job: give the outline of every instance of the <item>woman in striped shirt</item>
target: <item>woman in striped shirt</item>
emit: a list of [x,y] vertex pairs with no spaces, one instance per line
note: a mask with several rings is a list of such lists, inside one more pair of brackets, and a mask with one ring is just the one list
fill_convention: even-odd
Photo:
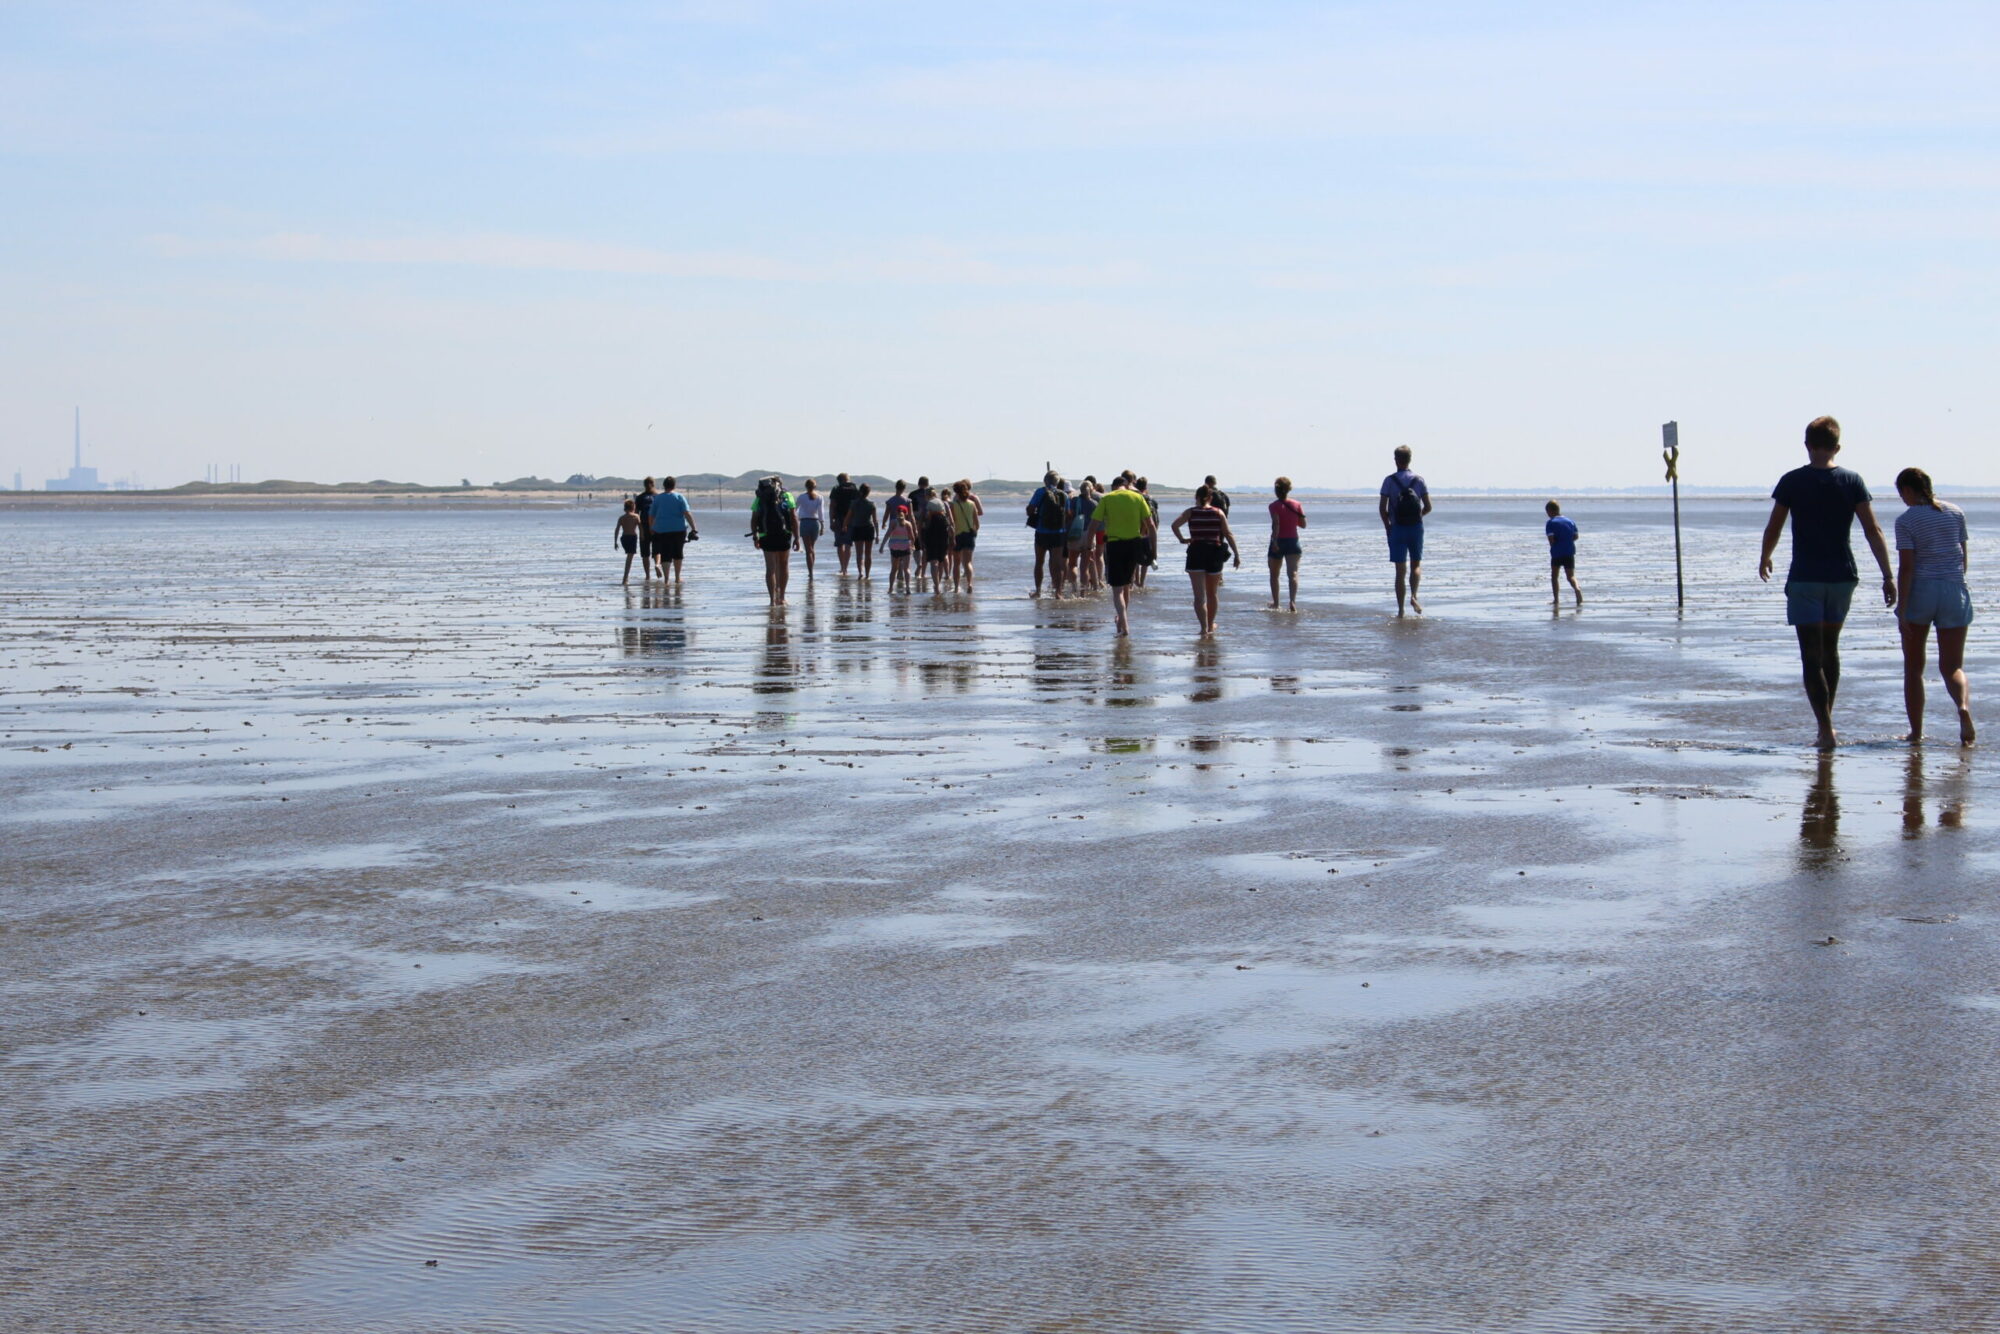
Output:
[[1965,641],[1974,614],[1965,577],[1968,559],[1966,526],[1962,510],[1935,497],[1932,478],[1920,468],[1905,468],[1896,478],[1897,491],[1908,508],[1894,524],[1899,560],[1897,612],[1904,656],[1904,691],[1912,744],[1923,740],[1926,652],[1932,625],[1936,627],[1940,673],[1958,713],[1961,743],[1971,746],[1977,735],[1969,706],[1969,687],[1963,664]]
[[1224,560],[1227,556],[1240,569],[1240,554],[1225,512],[1214,505],[1212,489],[1204,484],[1195,492],[1195,503],[1171,524],[1172,533],[1187,547],[1186,568],[1190,578],[1200,637],[1206,638],[1214,634]]

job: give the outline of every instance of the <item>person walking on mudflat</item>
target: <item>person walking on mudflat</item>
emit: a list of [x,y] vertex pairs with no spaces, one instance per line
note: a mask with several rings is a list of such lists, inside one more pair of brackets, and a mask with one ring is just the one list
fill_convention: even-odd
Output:
[[1893,523],[1899,559],[1897,613],[1904,659],[1904,694],[1910,729],[1906,739],[1914,745],[1923,741],[1926,651],[1932,625],[1936,627],[1940,673],[1958,715],[1961,745],[1971,746],[1977,737],[1969,705],[1969,686],[1963,666],[1965,644],[1974,609],[1966,582],[1968,540],[1963,510],[1935,497],[1933,481],[1923,469],[1910,467],[1897,474],[1896,488],[1907,509]]
[[1298,574],[1302,551],[1299,533],[1308,523],[1302,503],[1289,498],[1293,482],[1287,477],[1280,476],[1274,483],[1274,501],[1267,507],[1271,517],[1271,537],[1267,554],[1271,593],[1270,608],[1274,610],[1280,606],[1280,575],[1282,567],[1288,578],[1288,611],[1297,612]]
[[813,580],[815,572],[815,551],[816,543],[823,530],[825,521],[825,501],[818,494],[816,480],[808,476],[803,482],[803,494],[797,498],[796,506],[799,546],[805,557],[809,583]]
[[1849,535],[1857,516],[1881,573],[1885,606],[1897,606],[1897,582],[1890,569],[1886,544],[1863,478],[1834,462],[1841,448],[1839,423],[1832,417],[1819,417],[1807,425],[1804,435],[1809,464],[1782,475],[1773,492],[1773,508],[1763,536],[1758,577],[1768,583],[1773,570],[1773,555],[1790,517],[1793,552],[1785,585],[1788,624],[1797,630],[1805,690],[1818,727],[1817,746],[1829,750],[1838,743],[1832,717],[1840,680],[1839,638],[1859,580]]
[[629,585],[631,567],[635,556],[640,548],[641,524],[634,498],[623,501],[623,510],[614,524],[614,548],[622,546],[625,556],[623,577],[621,583]]
[[678,584],[682,582],[682,568],[686,543],[697,537],[697,528],[687,499],[677,488],[677,477],[669,476],[663,479],[663,490],[653,498],[650,510],[653,552],[659,563],[662,578]]
[[1240,568],[1240,552],[1225,513],[1212,503],[1212,491],[1205,484],[1196,490],[1193,505],[1169,525],[1174,534],[1187,548],[1185,569],[1189,575],[1200,638],[1214,636],[1225,559],[1231,559],[1235,567]]
[[1545,533],[1550,549],[1550,578],[1553,605],[1560,606],[1560,580],[1566,576],[1578,607],[1583,602],[1575,571],[1576,545],[1580,532],[1574,520],[1562,515],[1559,502],[1552,499],[1545,504]]
[[1406,596],[1409,608],[1421,616],[1423,609],[1418,595],[1421,576],[1425,517],[1432,512],[1432,502],[1424,479],[1409,469],[1413,453],[1408,446],[1398,446],[1393,453],[1396,470],[1385,478],[1380,489],[1378,511],[1385,528],[1391,561],[1395,567],[1395,590],[1399,617],[1404,616]]
[[1056,598],[1062,598],[1066,568],[1069,497],[1060,475],[1051,470],[1045,473],[1042,486],[1033,493],[1026,507],[1027,524],[1034,529],[1034,595],[1039,597],[1043,589],[1045,568]]
[[798,544],[795,503],[791,494],[784,489],[780,478],[773,476],[758,483],[752,510],[752,540],[762,553],[765,561],[765,578],[770,604],[775,607],[784,603],[789,577],[789,557]]
[[1099,499],[1093,511],[1087,541],[1102,540],[1105,578],[1112,595],[1117,637],[1129,636],[1129,599],[1134,577],[1145,561],[1154,529],[1152,510],[1145,497],[1130,488],[1128,476],[1116,477],[1111,490]]
[[840,577],[847,578],[853,538],[850,531],[849,510],[859,491],[846,472],[840,472],[829,492],[827,508],[829,528],[834,541],[839,564]]

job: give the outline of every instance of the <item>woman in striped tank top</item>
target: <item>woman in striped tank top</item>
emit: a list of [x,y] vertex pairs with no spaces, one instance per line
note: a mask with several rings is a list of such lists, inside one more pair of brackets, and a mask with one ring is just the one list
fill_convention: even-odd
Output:
[[1225,512],[1214,505],[1212,489],[1205,484],[1197,489],[1194,504],[1171,523],[1172,532],[1187,547],[1186,568],[1190,578],[1200,637],[1211,637],[1214,633],[1225,556],[1231,560],[1240,569],[1240,554]]
[[1920,468],[1905,468],[1896,478],[1897,491],[1908,508],[1894,523],[1899,560],[1897,612],[1904,656],[1904,692],[1912,744],[1923,738],[1926,652],[1932,626],[1936,627],[1940,673],[1957,710],[1962,744],[1973,745],[1977,735],[1969,706],[1969,687],[1963,664],[1965,641],[1974,614],[1965,576],[1967,565],[1967,533],[1963,511],[1935,497],[1932,478]]

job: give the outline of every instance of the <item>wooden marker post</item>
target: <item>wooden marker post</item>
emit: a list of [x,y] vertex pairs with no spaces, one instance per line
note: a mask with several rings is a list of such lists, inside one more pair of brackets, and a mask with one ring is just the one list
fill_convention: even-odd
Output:
[[1672,498],[1676,565],[1677,609],[1685,610],[1685,588],[1678,486],[1678,460],[1679,454],[1677,421],[1663,424],[1663,456],[1666,466],[1666,478],[1672,486]]

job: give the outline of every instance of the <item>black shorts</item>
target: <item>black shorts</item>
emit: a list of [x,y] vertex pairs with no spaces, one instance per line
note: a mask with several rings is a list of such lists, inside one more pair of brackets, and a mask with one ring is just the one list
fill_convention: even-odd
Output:
[[1063,551],[1067,544],[1067,537],[1065,532],[1046,532],[1036,531],[1034,543],[1036,552]]
[[977,532],[964,532],[956,535],[954,544],[956,549],[962,551],[970,551],[975,548]]
[[1187,547],[1185,568],[1187,572],[1214,575],[1222,574],[1228,555],[1228,548],[1225,543],[1209,542],[1191,542]]
[[1568,556],[1551,556],[1551,563],[1552,571],[1563,571],[1573,575],[1575,570],[1575,555]]
[[666,561],[677,561],[682,559],[687,535],[685,531],[678,532],[656,532],[653,537],[653,551],[656,556]]
[[635,534],[623,534],[620,539],[625,553],[629,556],[637,554],[639,547],[639,537]]
[[1104,547],[1105,575],[1108,584],[1114,587],[1125,587],[1131,584],[1138,566],[1145,562],[1148,552],[1148,541],[1143,537],[1107,541]]
[[950,549],[950,544],[948,538],[936,538],[926,537],[923,543],[923,553],[926,561],[930,563],[942,562],[946,560]]
[[768,552],[782,552],[791,550],[792,536],[789,532],[781,531],[780,532],[763,534],[759,537],[758,545],[761,550]]
[[856,526],[849,530],[850,542],[866,547],[872,545],[876,537],[876,531],[874,525],[865,523]]

